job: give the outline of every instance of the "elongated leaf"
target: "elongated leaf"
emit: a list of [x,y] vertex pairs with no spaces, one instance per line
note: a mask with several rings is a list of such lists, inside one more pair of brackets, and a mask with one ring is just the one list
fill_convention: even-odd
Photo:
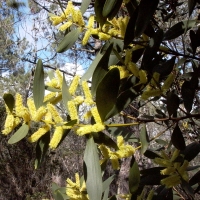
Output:
[[97,23],[98,22],[99,22],[101,26],[102,27],[106,21],[106,17],[103,16],[102,11],[103,13],[103,8],[106,1],[107,0],[95,0],[94,8],[96,16]]
[[11,113],[12,113],[15,103],[15,100],[12,94],[7,93],[3,95],[3,98],[5,102]]
[[147,185],[160,185],[160,181],[165,178],[167,177],[167,176],[159,174],[150,174],[142,176],[141,175],[140,181],[140,185],[144,186]]
[[108,64],[110,55],[112,51],[113,45],[112,43],[110,44],[106,43],[102,48],[102,52],[105,50],[103,50],[107,44],[108,44],[108,48],[106,48],[105,52],[98,64],[99,65],[97,65],[92,77],[92,85],[91,92],[94,96],[96,93],[96,91],[98,86],[102,79],[106,74],[108,70]]
[[135,37],[134,31],[135,29],[135,25],[138,14],[138,9],[137,7],[133,13],[132,13],[128,23],[127,26],[124,39],[124,48],[125,48],[132,42]]
[[62,98],[63,104],[67,112],[68,109],[67,104],[67,102],[71,100],[72,97],[71,96],[69,92],[69,88],[66,82],[64,74],[63,76],[62,91]]
[[185,150],[180,153],[184,155],[185,155],[184,159],[189,161],[190,162],[192,160],[199,154],[200,150],[200,143],[196,142],[194,142],[186,146]]
[[108,188],[109,188],[110,185],[113,180],[114,180],[115,176],[116,175],[113,175],[107,179],[103,182],[103,192]]
[[197,0],[188,0],[188,4],[189,16],[191,15],[197,2]]
[[174,93],[174,91],[170,92],[167,94],[167,109],[170,117],[172,114],[175,114],[179,106],[180,101],[178,96],[176,96],[178,95]]
[[41,105],[42,107],[43,102],[45,89],[44,78],[44,73],[42,61],[39,59],[37,63],[37,64],[34,76],[33,87],[33,95],[34,103],[36,107],[37,110]]
[[147,132],[145,124],[141,129],[140,132],[140,141],[142,146],[141,149],[141,153],[144,154],[148,147],[149,143],[149,138]]
[[187,20],[189,21],[185,21],[179,22],[170,28],[164,35],[164,40],[171,40],[176,38],[184,33],[188,30],[194,27],[196,23],[196,20]]
[[35,166],[34,164],[36,170],[37,169],[38,169],[42,163],[46,154],[48,150],[50,139],[50,132],[47,132],[46,134],[41,137],[37,143],[36,148],[36,155]]
[[95,133],[91,134],[93,135],[94,142],[98,144],[105,144],[107,146],[115,149],[118,150],[118,146],[117,145],[109,136],[102,132],[97,132],[99,133]]
[[103,122],[105,120],[107,115],[111,110],[115,104],[116,102],[119,89],[120,81],[120,76],[118,68],[113,68],[108,72],[99,84],[97,89],[96,96],[96,103],[98,111]]
[[193,30],[190,30],[190,35],[191,45],[193,52],[194,55],[196,53],[196,49],[198,46],[198,40],[199,38],[198,37]]
[[80,9],[82,14],[86,13],[85,12],[88,8],[91,2],[91,0],[82,0],[81,7]]
[[88,69],[87,69],[86,73],[82,76],[81,81],[88,80],[91,78],[98,64],[103,56],[105,52],[102,52],[102,53],[99,51],[95,58]]
[[185,81],[182,86],[181,91],[181,92],[183,99],[184,105],[188,113],[190,113],[191,110],[193,105],[193,102],[195,94],[195,89],[191,83],[190,81]]
[[147,0],[141,0],[139,6],[139,10],[136,22],[135,31],[135,37],[139,37],[144,31],[148,25],[156,9],[159,2],[159,0],[155,0],[151,1]]
[[139,168],[137,162],[136,162],[134,157],[132,157],[130,168],[129,175],[129,190],[131,194],[135,193],[137,190],[139,186],[140,182],[140,173]]
[[140,171],[140,174],[144,175],[155,174],[160,174],[160,171],[166,168],[164,167],[155,167],[146,169]]
[[12,135],[10,139],[8,141],[9,144],[13,144],[18,142],[24,138],[25,138],[28,133],[29,129],[29,126],[26,124],[24,124],[17,130],[18,131],[13,134],[15,135]]
[[87,190],[89,197],[89,199],[94,200],[101,200],[103,187],[102,184],[101,167],[100,168],[99,158],[97,150],[97,147],[92,137],[89,139],[88,140],[86,145],[86,149],[84,155],[84,161],[86,165],[87,171],[87,175],[86,184]]
[[178,125],[179,124],[177,124],[172,134],[171,140],[173,145],[178,149],[180,150],[184,150],[186,146],[185,143],[185,141],[183,137],[183,134],[180,129]]
[[71,48],[77,40],[81,32],[81,30],[82,29],[78,28],[71,31],[71,32],[66,35],[60,43],[57,48],[57,52],[60,53],[64,52]]
[[190,185],[194,185],[200,182],[200,171],[198,171],[189,181],[189,183]]
[[146,150],[144,154],[144,156],[150,159],[155,159],[156,157],[160,158],[160,155],[156,153],[155,152],[150,150]]

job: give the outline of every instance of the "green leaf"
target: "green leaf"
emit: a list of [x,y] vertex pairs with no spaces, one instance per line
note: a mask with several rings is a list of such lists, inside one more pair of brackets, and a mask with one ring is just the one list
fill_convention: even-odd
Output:
[[98,111],[100,115],[102,121],[104,121],[105,120],[107,115],[111,110],[116,102],[119,89],[120,81],[120,76],[118,68],[113,68],[108,72],[99,84],[97,89],[96,96],[96,103]]
[[71,31],[71,32],[66,35],[60,43],[57,48],[57,52],[60,53],[64,52],[71,48],[78,39],[78,38],[81,33],[81,28],[78,28]]
[[172,58],[168,60],[164,63],[160,65],[155,66],[153,69],[153,73],[155,72],[159,73],[161,77],[165,77],[169,75],[172,71],[174,67],[176,58],[176,56],[173,56]]
[[103,8],[106,0],[95,0],[94,8],[97,22],[99,22],[102,28],[103,26],[106,21],[106,17],[103,16],[102,11],[103,13]]
[[81,7],[80,9],[82,14],[84,14],[88,8],[91,2],[91,0],[82,0]]
[[176,96],[178,95],[174,93],[174,91],[170,92],[167,94],[167,109],[170,117],[171,115],[176,113],[179,106],[180,101],[178,96]]
[[190,113],[191,110],[193,105],[193,102],[195,94],[195,88],[193,84],[192,85],[190,81],[185,81],[182,86],[181,88],[181,92],[184,104],[185,107],[188,113]]
[[87,171],[86,185],[88,194],[89,195],[89,199],[94,200],[100,200],[102,196],[102,192],[103,188],[102,183],[101,168],[100,166],[98,152],[96,144],[95,145],[94,141],[92,137],[89,139],[88,140],[86,145],[86,149],[84,155],[84,161],[86,165]]
[[113,175],[107,179],[103,182],[103,192],[106,191],[107,187],[108,189],[110,185],[113,180],[114,180],[115,176],[116,175]]
[[133,13],[132,13],[128,23],[127,26],[124,39],[124,48],[125,48],[132,42],[135,37],[134,31],[135,29],[135,25],[138,14],[138,8],[136,8]]
[[197,2],[197,0],[188,0],[188,4],[189,16],[191,15]]
[[190,162],[192,160],[199,154],[200,150],[200,143],[196,142],[194,142],[186,146],[185,150],[180,153],[181,154],[185,155],[184,159],[189,161]]
[[149,139],[146,128],[146,125],[145,125],[141,128],[140,133],[140,137],[141,147],[142,145],[141,149],[141,153],[144,154],[148,147],[149,143]]
[[66,82],[65,77],[63,74],[62,90],[62,98],[63,104],[67,112],[68,109],[67,104],[67,102],[71,100],[72,98],[69,92],[69,88]]
[[160,155],[150,150],[146,150],[144,154],[144,156],[150,159],[155,159],[156,157],[161,158]]
[[196,184],[200,182],[200,171],[198,171],[189,181],[189,183],[191,186]]
[[148,71],[152,69],[150,64],[149,66],[149,64],[157,54],[157,50],[158,51],[163,38],[163,29],[162,31],[161,29],[156,32],[155,33],[151,39],[148,46],[145,50],[143,57],[141,66],[143,67],[141,68]]
[[165,178],[167,177],[167,176],[159,174],[150,174],[142,176],[141,176],[140,180],[140,184],[141,186],[150,185],[160,185],[160,181]]
[[164,146],[168,144],[169,143],[165,140],[159,139],[154,140],[159,144]]
[[186,147],[185,141],[183,135],[183,134],[180,129],[178,125],[179,124],[177,124],[172,134],[171,139],[172,144],[179,150],[184,150]]
[[120,112],[128,106],[139,94],[132,88],[129,89],[121,93],[117,99],[116,103],[110,112],[107,116],[107,118],[108,118],[112,117]]
[[92,86],[91,91],[92,95],[96,95],[96,91],[99,84],[103,78],[106,74],[108,70],[108,66],[109,58],[113,48],[113,44],[111,43],[112,44],[108,43],[107,43],[102,47],[102,51],[103,53],[103,49],[108,45],[108,48],[106,48],[105,52],[101,59],[96,67],[92,77]]
[[103,8],[102,15],[105,17],[109,18],[109,20],[111,20],[115,17],[119,10],[123,1],[124,0],[106,0],[106,1]]
[[193,189],[188,182],[183,179],[181,181],[181,186],[186,193],[189,198],[190,199],[194,199],[194,190]]
[[196,23],[196,20],[187,20],[185,21],[179,22],[170,28],[164,35],[164,40],[170,40],[174,39],[183,34],[187,32],[186,31],[194,27]]
[[139,168],[137,162],[136,162],[134,157],[132,157],[131,164],[130,163],[129,179],[129,190],[131,194],[135,193],[137,190],[139,186],[140,182],[140,173]]
[[92,133],[93,138],[95,143],[100,144],[105,144],[107,146],[115,149],[118,150],[118,146],[117,145],[109,136],[102,132],[97,132],[99,133]]
[[99,51],[95,58],[88,69],[87,70],[86,72],[81,79],[81,81],[88,80],[91,78],[95,70],[98,65],[98,64],[102,58],[105,52],[102,52],[102,53]]
[[50,139],[50,132],[48,132],[42,136],[38,141],[36,147],[36,156],[35,165],[34,165],[36,170],[37,169],[38,169],[43,161],[48,150]]
[[15,100],[12,94],[7,93],[3,95],[3,98],[5,102],[11,113],[12,113],[15,103]]
[[194,55],[196,52],[196,50],[198,46],[198,37],[193,30],[190,30],[190,35],[191,45],[193,52]]
[[13,144],[18,142],[23,139],[27,135],[29,130],[29,126],[26,124],[24,124],[17,130],[18,131],[13,134],[15,135],[12,135],[10,139],[8,141],[9,144]]
[[155,0],[151,1],[147,0],[141,0],[139,6],[139,10],[136,22],[135,29],[135,37],[138,37],[144,32],[148,25],[158,5],[159,1],[160,0]]
[[34,76],[33,87],[33,95],[34,103],[36,107],[37,110],[40,106],[44,105],[43,104],[44,95],[45,89],[44,78],[44,74],[43,65],[41,59],[39,59],[37,63],[37,64]]

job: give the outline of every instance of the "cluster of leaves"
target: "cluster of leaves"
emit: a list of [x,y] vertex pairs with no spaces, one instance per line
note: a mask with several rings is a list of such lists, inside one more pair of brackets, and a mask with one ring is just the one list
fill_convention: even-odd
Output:
[[[164,22],[174,17],[176,9],[183,5],[175,1],[156,1],[142,0],[140,2],[133,0],[128,1],[100,0],[94,2],[96,26],[100,29],[117,15],[122,10],[129,18],[124,38],[117,35],[106,41],[87,71],[81,79],[88,81],[91,77],[91,92],[95,101],[100,117],[110,135],[105,134],[105,131],[86,135],[87,140],[83,164],[84,175],[81,181],[76,179],[76,183],[68,182],[71,188],[78,193],[80,199],[108,199],[109,193],[109,186],[115,176],[111,176],[106,181],[102,175],[108,162],[100,164],[97,144],[104,144],[108,147],[116,149],[117,145],[110,136],[123,135],[127,142],[133,142],[143,156],[152,160],[155,164],[150,168],[141,170],[138,166],[136,159],[132,156],[129,173],[129,193],[124,195],[116,194],[109,199],[117,199],[117,195],[127,199],[175,199],[184,196],[189,199],[194,199],[199,190],[199,170],[194,176],[188,176],[188,172],[199,168],[199,166],[192,166],[191,161],[197,157],[200,151],[200,145],[198,141],[185,141],[186,135],[182,128],[183,127],[194,134],[199,132],[199,124],[200,112],[195,108],[199,106],[198,86],[200,70],[199,65],[200,60],[197,56],[200,44],[198,40],[199,30],[197,26],[198,20],[189,18],[194,11],[198,1],[188,1],[188,19],[180,21],[165,29],[159,25],[160,21]],[[123,114],[133,120],[131,124],[110,124],[109,119],[117,115],[121,115],[123,110],[133,101],[137,101],[141,108],[146,102],[151,103],[156,107],[154,116],[145,115],[137,117]],[[34,79],[33,96],[36,107],[39,108],[43,102],[45,88],[42,64],[39,60]],[[72,25],[56,50],[61,53],[71,48],[82,34],[80,27]],[[37,166],[41,163],[48,149],[50,135],[46,134],[39,139],[36,149],[37,153]],[[189,29],[191,44],[182,52],[171,48],[172,42],[180,37],[185,38]],[[28,134],[27,126],[23,125],[10,139],[10,143],[18,142]],[[53,184],[53,191],[55,199],[74,199],[66,195],[68,189],[63,189]],[[165,130],[155,135],[148,133],[148,122],[153,122],[165,127]],[[139,124],[141,128],[139,138],[133,138],[134,133],[129,134],[124,127]],[[5,94],[4,99],[10,109],[14,106],[14,98]],[[62,99],[65,106],[68,100],[67,85],[62,90]],[[84,13],[91,2],[90,0],[83,0],[80,11]],[[168,139],[169,143],[158,138],[169,131],[173,132]],[[160,144],[160,148],[152,149],[150,144],[155,141]],[[152,186],[152,192],[146,195],[145,190],[146,185]],[[157,102],[161,102],[162,107],[157,107]],[[85,181],[87,189],[82,189]],[[126,72],[127,76],[120,76]],[[66,133],[60,141],[64,140]],[[95,123],[93,118],[90,123]],[[111,70],[109,66],[115,66]]]

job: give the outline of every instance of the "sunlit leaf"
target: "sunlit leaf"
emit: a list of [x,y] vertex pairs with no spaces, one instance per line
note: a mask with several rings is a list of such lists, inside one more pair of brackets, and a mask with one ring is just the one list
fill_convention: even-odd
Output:
[[82,0],[81,7],[80,9],[82,14],[86,13],[85,12],[88,8],[91,2],[91,0]]
[[29,129],[29,126],[27,124],[23,124],[11,137],[8,141],[9,144],[13,144],[18,142],[24,138],[25,138],[28,133]]
[[60,43],[57,48],[57,52],[60,53],[64,52],[71,48],[78,39],[78,38],[81,33],[81,28],[76,28],[78,29],[75,29],[68,33],[63,39]]
[[140,135],[139,138],[140,136],[141,147],[142,145],[141,149],[141,153],[144,154],[144,153],[147,149],[149,144],[149,138],[147,132],[145,124],[141,129],[140,131]]
[[37,110],[40,106],[44,105],[43,104],[44,94],[45,90],[44,77],[44,73],[42,61],[39,59],[37,63],[37,64],[34,76],[33,87],[33,95],[34,103],[36,107]]
[[94,8],[96,16],[97,23],[98,22],[99,22],[101,26],[102,27],[106,21],[106,17],[103,16],[102,11],[103,13],[103,8],[106,1],[107,0],[95,0]]
[[72,97],[71,96],[69,92],[69,88],[66,82],[64,74],[63,76],[62,91],[62,98],[63,104],[67,112],[68,109],[67,102],[71,100]]
[[102,189],[103,191],[102,183],[101,168],[100,166],[98,153],[96,144],[94,142],[93,138],[91,137],[87,142],[85,151],[84,156],[84,161],[86,165],[87,171],[86,184],[87,190],[89,197],[89,199],[94,200],[100,200],[102,195]]

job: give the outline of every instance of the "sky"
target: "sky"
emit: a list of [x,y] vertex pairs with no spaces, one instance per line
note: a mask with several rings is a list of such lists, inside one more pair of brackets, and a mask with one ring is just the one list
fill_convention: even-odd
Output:
[[[15,26],[16,32],[16,37],[21,39],[25,37],[28,41],[29,47],[27,51],[28,52],[33,55],[37,53],[37,57],[41,59],[42,59],[43,63],[48,64],[49,64],[48,60],[52,57],[52,52],[48,51],[48,48],[51,43],[49,42],[53,36],[51,31],[55,29],[55,27],[47,25],[48,16],[46,12],[40,12],[39,16],[38,14],[34,15],[32,14],[28,5],[28,1],[27,0],[23,0],[23,1],[26,5],[26,7],[21,7],[20,12],[24,15],[20,23],[17,23],[17,26]],[[66,70],[72,74],[77,74],[81,75],[85,72],[81,64],[77,64],[77,67],[66,58],[64,62],[65,62],[61,68],[62,70]],[[31,65],[28,63],[26,64],[27,68]],[[54,61],[56,61],[57,57],[55,57]],[[88,68],[85,65],[84,68]]]

